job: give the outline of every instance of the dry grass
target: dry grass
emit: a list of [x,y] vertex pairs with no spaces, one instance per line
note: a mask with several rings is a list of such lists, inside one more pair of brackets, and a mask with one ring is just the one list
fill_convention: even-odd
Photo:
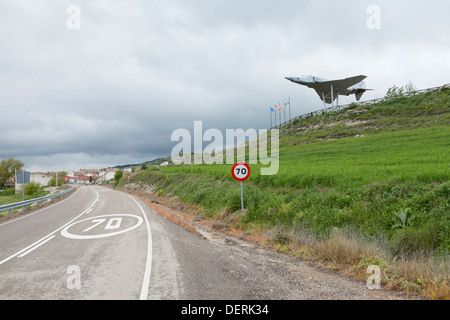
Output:
[[392,270],[401,277],[397,283],[400,288],[410,293],[416,293],[433,300],[449,300],[450,296],[448,283],[449,279],[449,261],[448,257],[444,258],[435,258],[424,254],[422,255],[418,255],[393,261],[391,265]]
[[415,295],[426,299],[441,300],[448,300],[450,296],[449,285],[449,257],[437,259],[425,254],[400,258],[394,257],[383,247],[383,243],[370,243],[361,239],[354,234],[334,231],[328,239],[320,241],[314,240],[311,235],[303,236],[296,235],[286,244],[280,245],[281,251],[291,253],[303,259],[308,260],[333,270],[339,271],[365,281],[369,276],[366,269],[371,265],[377,265],[382,271],[381,283],[384,289],[393,290],[402,290],[411,295]]

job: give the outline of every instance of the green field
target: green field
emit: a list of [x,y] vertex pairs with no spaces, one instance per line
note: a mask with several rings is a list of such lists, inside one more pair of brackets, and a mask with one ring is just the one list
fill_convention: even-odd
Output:
[[[280,166],[278,174],[273,176],[260,176],[258,165],[253,165],[251,178],[245,182],[245,205],[248,211],[242,222],[242,227],[248,227],[255,223],[270,227],[282,225],[286,229],[294,228],[312,231],[321,238],[328,237],[332,228],[350,228],[370,237],[381,233],[390,238],[403,237],[406,231],[417,232],[417,238],[428,232],[426,242],[418,244],[417,249],[450,249],[450,172],[449,168],[450,150],[450,126],[439,127],[382,133],[362,138],[345,138],[339,140],[308,144],[280,149]],[[159,188],[179,197],[182,201],[203,206],[213,216],[224,208],[232,213],[240,208],[240,184],[232,179],[230,165],[193,165],[147,170],[133,177],[133,182],[158,183]],[[407,216],[403,223],[399,216],[405,211]],[[407,250],[413,250],[416,243],[411,243]],[[402,246],[409,245],[403,241]]]
[[[410,257],[418,255],[443,258],[445,262],[444,280],[448,281],[448,261],[450,246],[450,90],[393,100],[368,106],[354,106],[339,112],[324,114],[293,122],[280,130],[280,164],[278,174],[271,176],[260,176],[259,165],[251,165],[252,175],[244,184],[246,214],[238,219],[232,219],[233,226],[248,230],[264,228],[285,241],[298,240],[305,234],[311,235],[318,241],[325,241],[338,231],[354,235],[368,243],[380,243],[391,257]],[[149,169],[135,174],[132,181],[137,185],[155,185],[160,194],[176,196],[183,202],[202,207],[208,216],[216,217],[219,212],[225,217],[240,209],[240,184],[231,177],[231,165],[184,165]]]

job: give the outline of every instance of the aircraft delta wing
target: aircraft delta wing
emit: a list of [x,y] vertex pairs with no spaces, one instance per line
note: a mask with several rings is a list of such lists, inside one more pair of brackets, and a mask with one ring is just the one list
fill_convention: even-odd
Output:
[[359,76],[349,77],[344,79],[332,80],[327,80],[312,76],[294,77],[286,77],[286,79],[298,84],[304,85],[310,88],[314,89],[324,103],[332,104],[334,100],[338,98],[339,95],[346,95],[355,94],[356,99],[359,101],[361,97],[364,92],[372,89],[367,89],[363,80],[367,77],[363,75],[357,75]]

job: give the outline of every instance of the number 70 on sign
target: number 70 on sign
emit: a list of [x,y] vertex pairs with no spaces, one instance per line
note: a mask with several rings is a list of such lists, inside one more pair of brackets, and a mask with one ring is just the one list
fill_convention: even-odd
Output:
[[232,169],[232,176],[238,181],[244,181],[248,179],[250,175],[250,168],[248,164],[243,162],[239,162],[235,164]]

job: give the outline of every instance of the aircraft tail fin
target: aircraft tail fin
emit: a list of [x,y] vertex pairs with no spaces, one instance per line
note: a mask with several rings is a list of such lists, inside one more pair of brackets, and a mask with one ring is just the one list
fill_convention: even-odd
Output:
[[363,90],[359,91],[355,94],[355,96],[357,101],[361,101],[360,100],[362,96],[365,91],[361,91]]
[[358,89],[355,93],[356,100],[359,101],[360,101],[361,98],[364,92],[371,90],[374,90],[372,89]]

